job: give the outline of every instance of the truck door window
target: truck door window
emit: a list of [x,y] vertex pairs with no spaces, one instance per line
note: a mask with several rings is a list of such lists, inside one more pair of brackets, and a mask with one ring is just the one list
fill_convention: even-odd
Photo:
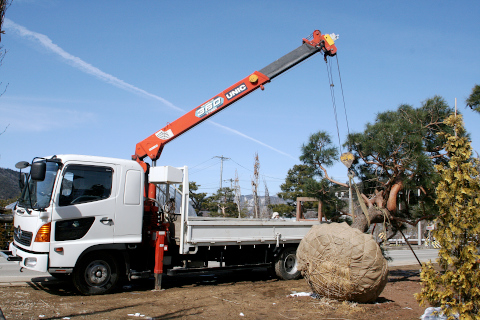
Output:
[[109,167],[78,165],[69,165],[65,170],[62,181],[60,195],[59,205],[64,206],[75,205],[83,203],[102,200],[110,197],[111,193],[112,185],[113,169]]

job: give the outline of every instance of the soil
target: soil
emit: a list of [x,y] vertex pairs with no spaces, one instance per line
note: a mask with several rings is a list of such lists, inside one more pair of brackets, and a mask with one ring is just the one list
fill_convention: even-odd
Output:
[[309,296],[289,296],[293,293],[312,292],[304,279],[287,281],[283,281],[272,278],[266,270],[259,270],[235,272],[221,272],[199,275],[164,276],[162,290],[154,291],[154,280],[128,283],[114,293],[100,296],[84,296],[78,295],[71,284],[50,278],[32,281],[20,286],[14,285],[0,287],[0,307],[4,314],[6,320],[21,319],[192,319],[351,319],[359,320],[386,319],[419,319],[426,309],[419,306],[413,295],[421,290],[418,266],[402,266],[390,268],[389,281],[383,292],[374,303],[364,304],[349,302],[341,302],[324,298],[313,298]]

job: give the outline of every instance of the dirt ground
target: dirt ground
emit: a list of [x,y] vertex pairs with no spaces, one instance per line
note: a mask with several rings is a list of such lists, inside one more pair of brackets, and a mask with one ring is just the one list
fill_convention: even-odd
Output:
[[272,278],[265,270],[261,270],[169,277],[164,277],[163,285],[165,289],[160,291],[153,291],[153,280],[126,284],[115,293],[101,296],[79,296],[68,282],[52,281],[34,281],[22,286],[0,286],[0,307],[4,314],[6,320],[21,319],[199,319],[348,319],[362,320],[383,319],[418,319],[426,309],[418,306],[413,294],[420,291],[419,266],[391,267],[387,286],[375,303],[363,304],[322,299],[315,299],[309,296],[290,297],[292,293],[312,292],[305,280],[283,281]]

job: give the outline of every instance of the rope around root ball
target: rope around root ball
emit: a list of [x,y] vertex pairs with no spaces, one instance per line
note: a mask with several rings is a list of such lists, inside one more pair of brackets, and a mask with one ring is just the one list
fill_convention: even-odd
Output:
[[316,294],[327,298],[360,302],[373,302],[383,290],[388,280],[388,267],[379,247],[371,235],[364,234],[345,223],[332,223],[314,226],[304,238],[297,249],[298,267],[309,285]]

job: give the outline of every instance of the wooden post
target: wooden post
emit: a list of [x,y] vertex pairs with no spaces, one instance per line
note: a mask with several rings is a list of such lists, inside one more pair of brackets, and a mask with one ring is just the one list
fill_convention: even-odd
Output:
[[320,201],[318,201],[318,217],[319,223],[323,223],[322,222],[323,212],[322,214],[323,203]]
[[317,202],[318,200],[318,219],[320,223],[321,223],[323,215],[322,210],[322,202],[315,198],[307,197],[297,197],[296,219],[297,221],[306,220],[311,220],[309,219],[305,219],[301,211],[301,203],[304,202]]

